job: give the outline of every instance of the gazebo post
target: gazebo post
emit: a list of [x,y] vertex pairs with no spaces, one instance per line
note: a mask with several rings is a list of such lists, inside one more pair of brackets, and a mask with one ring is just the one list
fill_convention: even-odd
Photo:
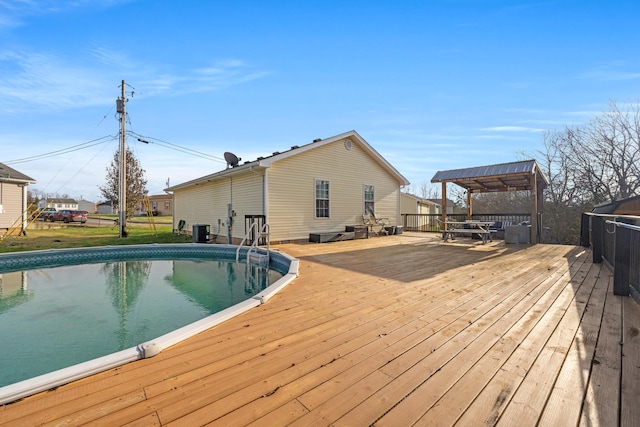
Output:
[[532,243],[539,243],[538,220],[538,199],[537,178],[534,170],[530,178],[531,183],[530,184],[531,187],[530,192],[530,201],[531,223],[531,237]]
[[442,182],[442,210],[441,217],[443,230],[447,229],[445,224],[447,217],[447,207],[446,202],[447,198],[446,189],[446,182]]
[[468,220],[472,220],[473,211],[472,204],[472,195],[471,190],[467,189],[466,194],[467,192],[467,208],[468,206],[467,213],[467,218]]
[[543,186],[536,184],[537,194],[538,194],[537,199],[537,207],[538,213],[537,217],[538,237],[538,243],[543,243],[542,239],[543,233],[543,201],[544,203],[543,194]]

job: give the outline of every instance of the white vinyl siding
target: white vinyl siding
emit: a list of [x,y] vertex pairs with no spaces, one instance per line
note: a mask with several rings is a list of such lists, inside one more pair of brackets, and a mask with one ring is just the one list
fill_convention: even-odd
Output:
[[[364,184],[373,186],[375,214],[389,219],[391,225],[401,224],[400,207],[400,186],[405,180],[395,173],[367,146],[354,136],[350,145],[341,139],[300,148],[284,156],[267,159],[251,168],[225,171],[221,177],[211,176],[213,182],[207,182],[205,176],[186,187],[174,189],[174,229],[180,220],[186,221],[185,229],[190,232],[194,223],[210,224],[212,234],[227,236],[227,205],[231,202],[236,213],[233,226],[233,237],[236,242],[245,235],[244,215],[265,215],[271,234],[271,241],[308,240],[310,233],[335,232],[345,232],[345,226],[362,224]],[[329,181],[329,196],[328,217],[316,217],[316,179]],[[262,194],[265,187],[268,194]]]
[[2,210],[0,210],[0,228],[8,228],[22,225],[21,224],[22,214],[24,210],[23,205],[23,187],[10,183],[0,183],[0,206]]
[[264,214],[262,206],[263,201],[262,190],[262,176],[251,172],[245,174],[228,177],[211,182],[207,182],[174,191],[175,212],[173,220],[175,229],[180,220],[186,221],[185,230],[191,232],[193,224],[207,224],[211,226],[211,233],[215,235],[228,236],[228,204],[231,203],[236,215],[233,220],[232,229],[232,237],[240,239],[245,236],[244,215]]
[[[399,211],[400,186],[398,181],[386,171],[354,140],[351,150],[346,150],[343,139],[275,162],[268,170],[269,204],[268,218],[273,241],[307,239],[310,233],[337,231],[344,231],[345,225],[362,224],[363,202],[363,184],[375,185],[375,205],[376,213],[390,220],[392,226],[400,223],[401,219]],[[330,181],[330,218],[315,218],[315,178],[321,178]]]
[[402,193],[401,196],[401,214],[438,214],[439,212],[437,205],[411,195]]

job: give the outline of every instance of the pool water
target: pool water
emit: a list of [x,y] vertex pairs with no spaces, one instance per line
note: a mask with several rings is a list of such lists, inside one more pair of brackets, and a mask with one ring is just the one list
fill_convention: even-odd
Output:
[[247,299],[261,291],[281,277],[281,273],[240,262],[224,260],[180,259],[176,260],[132,260],[42,268],[0,274],[0,387],[132,347],[189,324]]

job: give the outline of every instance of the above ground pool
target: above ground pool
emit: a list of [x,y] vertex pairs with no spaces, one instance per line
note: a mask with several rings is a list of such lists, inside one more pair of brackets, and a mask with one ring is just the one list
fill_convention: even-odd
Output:
[[186,244],[182,245],[145,245],[55,250],[0,255],[0,400],[0,404],[141,358],[153,356],[161,350],[263,302],[297,275],[297,260],[272,250],[266,263],[264,256],[258,257],[263,262],[246,262],[247,248],[227,245]]

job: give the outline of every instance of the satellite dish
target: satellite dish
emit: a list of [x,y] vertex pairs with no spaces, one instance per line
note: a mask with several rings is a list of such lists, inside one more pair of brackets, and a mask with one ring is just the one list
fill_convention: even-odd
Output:
[[236,167],[241,159],[239,158],[234,154],[230,152],[224,152],[224,157],[227,162],[227,167]]

